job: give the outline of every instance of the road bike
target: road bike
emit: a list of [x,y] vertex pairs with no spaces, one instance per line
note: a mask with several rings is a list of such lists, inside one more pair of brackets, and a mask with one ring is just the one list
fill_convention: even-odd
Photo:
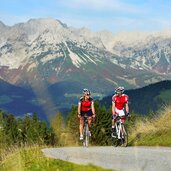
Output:
[[88,123],[88,117],[90,117],[85,114],[84,117],[84,123],[83,136],[83,145],[84,147],[88,147],[89,145],[89,141],[90,133]]
[[[112,145],[116,147],[120,145],[121,146],[126,147],[128,144],[128,133],[126,127],[122,121],[120,116],[117,116],[116,121],[115,119],[115,123],[114,132],[113,130],[111,137],[112,135]],[[128,116],[126,115],[125,115],[126,117]]]

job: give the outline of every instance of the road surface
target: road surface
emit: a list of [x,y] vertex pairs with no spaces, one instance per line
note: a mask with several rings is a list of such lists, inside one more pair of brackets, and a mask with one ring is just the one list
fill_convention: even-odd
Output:
[[110,169],[112,169],[118,171],[171,171],[171,148],[167,147],[115,147],[109,146],[105,147],[101,146],[103,147],[74,147],[54,148],[50,148],[42,149],[43,152],[45,156],[63,160],[75,163],[82,164],[91,164],[105,168]]

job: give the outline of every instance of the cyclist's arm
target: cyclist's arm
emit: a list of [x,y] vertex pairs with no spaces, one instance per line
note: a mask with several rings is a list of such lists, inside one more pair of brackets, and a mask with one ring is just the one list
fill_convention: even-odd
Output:
[[112,115],[116,114],[115,113],[115,103],[116,102],[112,101]]
[[129,108],[128,101],[125,105],[126,113],[129,113]]
[[81,103],[79,101],[78,105],[78,109],[77,110],[79,116],[81,113]]
[[93,115],[95,115],[95,110],[94,103],[93,100],[91,106]]

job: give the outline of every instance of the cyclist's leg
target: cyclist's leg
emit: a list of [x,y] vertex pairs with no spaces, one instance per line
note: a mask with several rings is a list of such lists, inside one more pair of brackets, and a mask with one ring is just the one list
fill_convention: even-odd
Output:
[[92,124],[92,117],[88,117],[88,124],[89,132],[89,136],[91,136],[91,132],[90,132]]
[[84,121],[84,117],[82,115],[80,118],[80,123],[79,127],[80,133],[80,139],[84,138],[83,137],[83,133]]
[[112,127],[113,129],[115,124],[115,120],[112,115]]
[[118,114],[117,113],[114,115],[112,115],[112,133],[115,132],[116,127],[115,129],[115,123],[117,119]]
[[91,128],[92,122],[92,115],[93,115],[91,110],[87,112],[88,120],[88,127]]
[[92,117],[90,117],[92,116],[88,117],[88,125],[90,129],[92,125]]
[[89,136],[91,136],[91,132],[90,132],[92,124],[93,118],[92,120],[92,115],[93,115],[91,110],[87,112],[88,120],[88,124],[89,132]]
[[122,136],[124,133],[124,129],[123,125],[125,122],[126,118],[127,117],[123,116],[121,118],[122,123],[122,127],[121,132],[122,130]]
[[121,111],[116,108],[115,109],[115,113],[116,114],[112,115],[112,127],[114,128],[116,120],[117,120],[118,116],[120,116],[119,112]]
[[113,133],[114,132],[115,122],[114,116],[112,114],[112,127],[111,132]]

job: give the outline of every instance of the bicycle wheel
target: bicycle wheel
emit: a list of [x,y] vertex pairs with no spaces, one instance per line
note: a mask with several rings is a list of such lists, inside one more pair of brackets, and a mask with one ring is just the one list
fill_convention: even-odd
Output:
[[121,141],[121,145],[125,147],[127,147],[128,143],[128,135],[127,130],[125,125],[121,125],[123,126],[123,133]]
[[116,137],[112,137],[112,146],[117,147],[118,145],[118,138]]
[[112,141],[112,146],[117,147],[119,142],[118,140],[118,136],[116,132],[116,127],[114,131],[114,132],[111,133]]
[[85,142],[86,132],[86,128],[84,126],[83,135],[83,146],[86,146]]
[[90,146],[89,145],[89,131],[88,124],[86,124],[84,130],[84,138],[83,145],[86,147]]

